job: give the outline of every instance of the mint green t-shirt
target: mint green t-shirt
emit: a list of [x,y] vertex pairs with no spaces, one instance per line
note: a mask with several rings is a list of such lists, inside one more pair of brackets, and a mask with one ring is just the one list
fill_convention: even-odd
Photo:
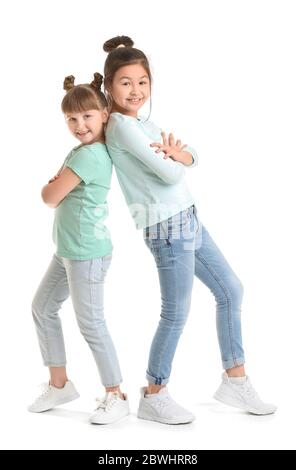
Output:
[[109,232],[103,222],[108,214],[108,207],[106,201],[107,194],[109,190],[112,172],[112,163],[105,145],[97,142],[89,145],[81,145],[73,149],[66,158],[63,167],[68,167],[80,177],[82,181],[64,198],[55,210],[55,217],[53,231],[53,238],[57,248],[56,253],[59,256],[76,260],[85,260],[103,256],[112,252],[112,244]]

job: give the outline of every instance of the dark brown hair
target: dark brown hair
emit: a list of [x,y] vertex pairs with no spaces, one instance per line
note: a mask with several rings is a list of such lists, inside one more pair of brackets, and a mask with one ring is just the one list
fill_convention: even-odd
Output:
[[[108,91],[112,83],[114,76],[118,69],[127,65],[138,64],[142,65],[148,75],[151,88],[152,77],[148,60],[145,54],[140,50],[133,47],[134,43],[132,39],[126,36],[117,36],[105,42],[103,46],[104,51],[109,53],[108,54],[104,67],[104,86],[109,108],[112,104],[112,98]],[[117,47],[122,46],[124,47]]]
[[64,80],[64,88],[67,92],[62,101],[61,108],[63,113],[74,113],[87,111],[92,109],[101,110],[107,107],[108,105],[105,95],[101,90],[101,86],[103,82],[103,76],[95,72],[93,81],[89,84],[84,84],[74,85],[75,78],[73,75],[67,76]]

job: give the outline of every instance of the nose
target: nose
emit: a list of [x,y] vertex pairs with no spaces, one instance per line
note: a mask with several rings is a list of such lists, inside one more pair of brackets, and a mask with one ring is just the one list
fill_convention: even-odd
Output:
[[138,86],[137,84],[133,84],[132,86],[131,93],[133,95],[137,95],[138,93]]
[[78,132],[83,130],[85,126],[84,125],[84,121],[82,120],[77,120],[76,129],[77,133]]

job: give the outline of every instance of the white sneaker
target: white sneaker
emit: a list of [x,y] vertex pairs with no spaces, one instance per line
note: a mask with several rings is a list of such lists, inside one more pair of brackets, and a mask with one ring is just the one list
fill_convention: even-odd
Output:
[[55,407],[56,406],[69,402],[76,399],[80,396],[76,390],[73,383],[71,381],[67,381],[63,388],[57,388],[53,386],[48,383],[43,383],[43,390],[40,396],[38,396],[32,404],[28,408],[29,411],[38,413],[46,411]]
[[129,405],[127,395],[123,393],[124,399],[121,399],[118,392],[107,392],[104,398],[102,399],[97,398],[97,407],[95,411],[90,418],[90,422],[94,424],[110,424],[115,422],[129,414]]
[[214,395],[215,399],[225,404],[236,407],[257,415],[262,415],[271,414],[275,412],[277,408],[275,405],[266,403],[262,401],[253,387],[248,376],[244,382],[238,384],[230,382],[229,377],[225,371],[222,375],[222,383]]
[[138,414],[137,413],[138,418],[155,421],[166,424],[183,424],[192,422],[195,418],[193,414],[176,403],[171,397],[166,387],[162,388],[158,393],[145,395],[146,388],[144,386],[141,390],[141,398],[139,403]]

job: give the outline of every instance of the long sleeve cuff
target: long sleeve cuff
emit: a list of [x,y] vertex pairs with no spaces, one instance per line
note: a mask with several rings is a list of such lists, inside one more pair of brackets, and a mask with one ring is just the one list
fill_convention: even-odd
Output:
[[187,165],[187,168],[192,168],[196,166],[197,166],[198,162],[198,156],[196,152],[192,147],[188,146],[186,146],[183,150],[190,153],[191,154],[193,159],[193,163],[191,165]]

